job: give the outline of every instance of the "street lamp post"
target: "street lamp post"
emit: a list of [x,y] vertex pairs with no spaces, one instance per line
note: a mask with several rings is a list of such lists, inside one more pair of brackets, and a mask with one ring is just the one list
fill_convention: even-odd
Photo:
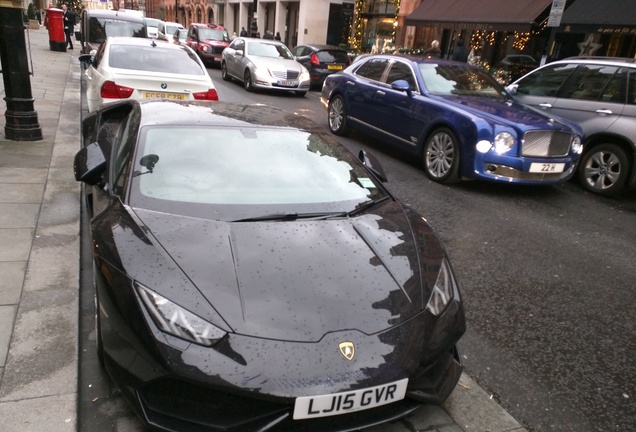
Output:
[[6,108],[5,117],[6,121],[5,130],[5,137],[12,140],[21,141],[34,141],[43,139],[42,130],[38,120],[38,115],[34,108],[28,65],[27,54],[21,3],[15,1],[7,8],[4,4],[0,7],[0,55],[5,93]]

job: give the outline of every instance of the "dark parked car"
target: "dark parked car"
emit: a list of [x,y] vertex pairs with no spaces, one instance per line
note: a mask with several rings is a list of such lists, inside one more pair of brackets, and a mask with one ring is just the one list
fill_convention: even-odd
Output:
[[520,102],[546,110],[547,115],[556,115],[575,121],[581,126],[586,137],[577,176],[583,186],[590,191],[601,195],[610,196],[618,194],[628,188],[636,189],[636,60],[624,58],[592,57],[575,57],[549,63],[514,82],[507,88]]
[[464,63],[399,55],[370,55],[354,63],[344,71],[327,77],[322,90],[321,100],[328,110],[328,125],[334,134],[345,134],[350,127],[374,136],[385,143],[408,151],[420,159],[428,176],[436,182],[453,182],[463,178],[530,184],[551,184],[563,182],[572,176],[581,151],[581,132],[577,125],[566,120],[560,121],[514,101],[496,81],[483,69]]
[[347,51],[336,46],[328,45],[300,45],[291,50],[297,61],[304,65],[309,70],[311,86],[314,87],[322,86],[325,78],[331,74],[343,70],[351,63]]
[[442,403],[454,388],[463,369],[456,345],[466,328],[460,292],[441,242],[422,216],[395,199],[383,184],[385,175],[372,156],[362,152],[358,159],[335,141],[333,136],[306,118],[271,107],[203,103],[155,100],[121,102],[102,107],[83,120],[83,147],[75,158],[75,178],[84,182],[89,215],[96,290],[98,356],[144,423],[163,431],[223,430],[228,432],[282,430],[349,431],[391,420],[411,412],[423,403]]
[[81,16],[80,31],[81,53],[88,54],[100,47],[107,37],[118,36],[125,36],[146,38],[148,36],[146,23],[142,13],[138,11],[125,9],[117,10],[91,9],[83,9]]
[[539,64],[532,56],[526,55],[517,54],[513,55],[509,55],[505,57],[492,68],[492,74],[500,83],[506,85],[531,71],[539,66]]

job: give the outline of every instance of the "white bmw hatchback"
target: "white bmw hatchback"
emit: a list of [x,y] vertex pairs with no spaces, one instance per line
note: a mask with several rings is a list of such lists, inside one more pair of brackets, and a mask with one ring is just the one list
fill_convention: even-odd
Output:
[[206,100],[217,101],[218,97],[215,87],[204,65],[194,51],[188,47],[151,39],[131,37],[109,37],[96,52],[80,55],[79,60],[86,64],[87,89],[86,93],[89,113],[93,111],[102,104],[125,99],[141,99],[158,98],[178,100]]

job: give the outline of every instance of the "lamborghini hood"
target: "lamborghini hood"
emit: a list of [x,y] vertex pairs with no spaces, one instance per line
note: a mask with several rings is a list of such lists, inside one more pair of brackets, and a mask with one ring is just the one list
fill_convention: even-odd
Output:
[[[379,332],[406,320],[422,310],[424,291],[417,250],[409,221],[400,205],[393,203],[374,213],[351,218],[311,221],[228,222],[179,216],[143,210],[134,210],[146,229],[236,333],[278,340],[317,341],[330,332],[355,329],[368,334]],[[432,261],[441,261],[442,256],[434,256]],[[170,299],[179,304],[179,297]]]

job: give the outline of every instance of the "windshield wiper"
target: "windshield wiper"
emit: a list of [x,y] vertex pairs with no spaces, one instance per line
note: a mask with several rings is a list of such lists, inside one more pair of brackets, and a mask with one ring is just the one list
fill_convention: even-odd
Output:
[[269,221],[292,221],[300,219],[311,220],[319,220],[333,217],[347,215],[340,212],[331,212],[309,213],[297,213],[291,212],[289,213],[276,213],[241,219],[231,221],[234,222],[246,222]]
[[360,204],[353,210],[345,214],[346,216],[351,217],[361,213],[385,201],[391,197],[389,196],[384,196],[384,197],[374,200],[367,201]]
[[384,196],[384,197],[374,200],[367,201],[360,204],[353,210],[348,212],[329,212],[299,213],[292,212],[284,213],[276,213],[241,219],[234,220],[231,222],[247,222],[270,221],[292,221],[300,219],[309,220],[322,220],[334,218],[352,217],[365,211],[391,198],[390,196]]

